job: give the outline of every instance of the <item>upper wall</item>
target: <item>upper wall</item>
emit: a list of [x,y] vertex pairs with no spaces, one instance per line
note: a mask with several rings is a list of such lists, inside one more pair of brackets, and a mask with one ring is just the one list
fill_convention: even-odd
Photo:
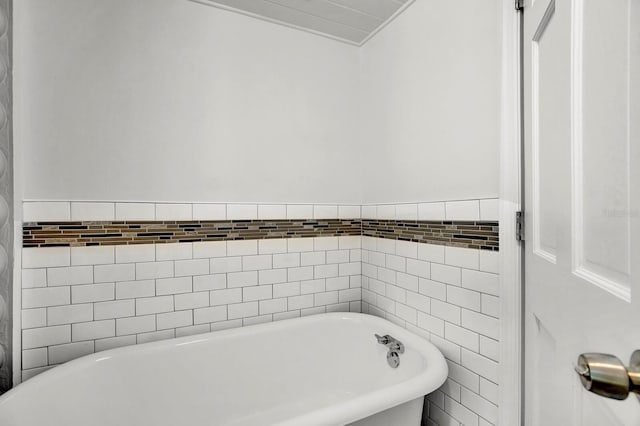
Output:
[[499,138],[500,44],[499,2],[492,0],[418,0],[388,26],[361,48],[362,105],[360,122],[363,151],[363,201],[367,203],[447,200],[497,196],[499,189]]
[[185,0],[58,0],[54,1],[22,0],[14,3],[15,35],[15,138],[19,153],[17,172],[26,199],[180,201],[232,201],[360,203],[357,165],[357,117],[358,61],[357,48],[320,37]]

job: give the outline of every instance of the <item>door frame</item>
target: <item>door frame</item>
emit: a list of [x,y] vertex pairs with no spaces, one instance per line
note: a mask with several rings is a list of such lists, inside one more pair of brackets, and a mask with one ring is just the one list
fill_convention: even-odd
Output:
[[521,46],[522,12],[515,9],[515,0],[502,0],[500,5],[501,21],[501,86],[500,105],[501,129],[500,142],[500,312],[499,414],[498,425],[523,425],[523,399],[524,395],[522,370],[523,344],[523,292],[524,279],[523,244],[516,239],[516,212],[523,210],[522,167],[522,118]]

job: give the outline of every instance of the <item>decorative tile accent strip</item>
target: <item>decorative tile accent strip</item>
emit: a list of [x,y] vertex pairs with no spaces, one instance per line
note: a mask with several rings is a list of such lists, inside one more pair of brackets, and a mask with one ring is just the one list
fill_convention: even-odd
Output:
[[489,221],[425,221],[369,219],[318,219],[294,220],[276,219],[272,220],[177,221],[90,221],[68,222],[29,222],[23,224],[23,247],[82,246],[209,241],[285,238],[360,235],[382,238],[495,251],[499,250],[499,222]]
[[425,243],[495,251],[499,251],[499,223],[487,221],[415,221],[362,219],[362,235],[366,236]]
[[144,243],[159,243],[238,240],[330,236],[361,236],[361,219],[288,220],[278,219],[273,220],[177,221],[93,221],[71,222],[31,222],[23,224],[23,247],[82,246],[139,244]]

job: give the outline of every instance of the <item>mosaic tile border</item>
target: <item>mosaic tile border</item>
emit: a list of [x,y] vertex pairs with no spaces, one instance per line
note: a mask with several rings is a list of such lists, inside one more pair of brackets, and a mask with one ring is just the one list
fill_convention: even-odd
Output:
[[23,247],[53,247],[112,245],[214,241],[333,236],[365,236],[495,251],[499,250],[499,224],[494,221],[428,221],[365,219],[305,219],[297,220],[275,219],[273,220],[215,220],[153,221],[77,221],[55,222],[27,222],[23,224]]

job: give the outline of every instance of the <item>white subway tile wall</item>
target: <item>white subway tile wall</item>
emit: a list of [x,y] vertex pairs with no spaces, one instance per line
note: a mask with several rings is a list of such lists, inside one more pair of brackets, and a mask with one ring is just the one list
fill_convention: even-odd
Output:
[[[242,241],[121,246],[58,248],[23,248],[22,332],[23,344],[23,381],[52,366],[89,353],[121,346],[330,311],[360,311],[361,302],[360,236],[347,236],[282,240]],[[301,267],[301,255],[312,255],[313,265]]]
[[[418,244],[401,241],[392,241],[364,236],[362,240],[362,311],[385,318],[427,338],[443,352],[449,365],[449,377],[442,387],[427,397],[428,425],[497,425],[498,407],[498,347],[499,329],[498,306],[498,252],[492,252],[424,244]],[[456,214],[467,214],[465,205],[456,210]]]

